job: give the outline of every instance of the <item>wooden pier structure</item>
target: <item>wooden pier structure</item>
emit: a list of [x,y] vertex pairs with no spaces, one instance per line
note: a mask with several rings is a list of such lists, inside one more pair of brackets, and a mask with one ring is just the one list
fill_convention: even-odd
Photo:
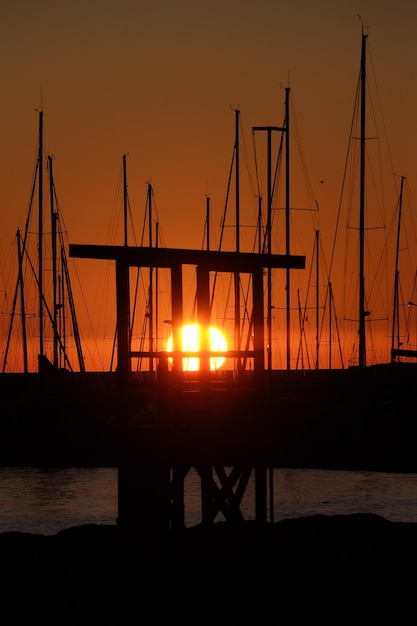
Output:
[[[201,478],[201,509],[202,523],[212,523],[220,511],[228,522],[243,520],[240,505],[250,475],[254,472],[256,521],[267,522],[268,508],[272,516],[272,488],[268,481],[270,437],[268,430],[268,374],[265,370],[265,347],[264,274],[273,269],[304,269],[306,258],[299,256],[224,252],[144,247],[81,245],[72,244],[69,251],[72,257],[115,261],[117,313],[117,372],[119,424],[118,501],[118,524],[122,528],[135,533],[140,529],[150,532],[184,527],[184,485],[187,474],[192,466]],[[237,359],[252,358],[253,371],[224,379],[210,372],[209,330],[210,324],[210,272],[226,272],[250,275],[252,291],[253,350],[229,350],[221,355]],[[146,268],[168,268],[171,276],[171,295],[173,352],[151,351],[139,353],[131,350],[130,331],[130,295],[129,272],[131,267]],[[184,323],[183,306],[183,271],[186,264],[196,268],[196,297],[197,319],[203,338],[202,349],[197,353],[200,360],[200,370],[186,380],[182,371],[183,358],[190,355],[182,350],[181,330]],[[154,359],[157,363],[155,422],[151,424],[136,424],[129,407],[132,401],[130,392],[131,360],[135,357]],[[172,369],[168,368],[168,357],[172,362]]]

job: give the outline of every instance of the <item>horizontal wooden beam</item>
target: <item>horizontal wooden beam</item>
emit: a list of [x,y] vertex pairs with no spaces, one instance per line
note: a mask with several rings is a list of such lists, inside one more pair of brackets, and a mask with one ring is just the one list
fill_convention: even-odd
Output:
[[126,264],[130,267],[172,268],[184,265],[204,266],[210,271],[252,273],[257,270],[264,268],[278,269],[282,268],[295,269],[305,269],[305,256],[251,253],[222,251],[209,251],[201,250],[146,247],[114,246],[78,244],[69,244],[69,256],[75,258],[113,260],[117,262]]

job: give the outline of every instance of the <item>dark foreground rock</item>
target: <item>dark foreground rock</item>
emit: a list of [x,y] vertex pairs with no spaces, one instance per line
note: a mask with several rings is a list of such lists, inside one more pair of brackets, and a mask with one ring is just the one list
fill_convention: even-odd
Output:
[[116,526],[85,526],[69,529],[50,537],[18,533],[0,534],[0,569],[1,573],[0,624],[41,624],[45,626],[127,624],[216,624],[245,625],[322,623],[343,624],[415,623],[417,606],[417,524],[397,524],[369,514],[330,517],[318,516],[285,521],[260,527],[251,521],[232,527],[222,522],[205,529],[199,526],[163,537],[124,539]]

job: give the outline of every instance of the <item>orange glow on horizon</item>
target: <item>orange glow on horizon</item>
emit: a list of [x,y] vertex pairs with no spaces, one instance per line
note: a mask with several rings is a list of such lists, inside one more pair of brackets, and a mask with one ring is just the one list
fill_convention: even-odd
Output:
[[[182,343],[181,350],[185,352],[198,352],[200,349],[200,326],[195,323],[182,326]],[[222,333],[214,327],[210,327],[209,331],[210,337],[210,351],[214,352],[227,351],[227,343]],[[200,359],[197,357],[185,357],[183,360],[183,371],[198,371],[200,368]],[[224,364],[226,359],[223,357],[210,357],[210,371],[218,370]],[[173,352],[173,336],[171,334],[167,342],[167,352]],[[168,360],[172,363],[172,359]]]

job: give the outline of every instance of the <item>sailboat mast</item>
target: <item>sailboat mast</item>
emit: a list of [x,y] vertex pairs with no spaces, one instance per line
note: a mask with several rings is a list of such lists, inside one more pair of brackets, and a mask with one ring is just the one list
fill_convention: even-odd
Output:
[[18,268],[19,276],[18,280],[20,289],[21,311],[22,331],[23,349],[24,371],[25,374],[28,373],[28,365],[27,342],[26,324],[25,301],[24,291],[23,268],[23,257],[22,244],[20,231],[18,228],[17,235],[18,261]]
[[[268,255],[272,254],[272,170],[272,135],[271,130],[269,127],[267,138],[267,192],[268,196],[267,219],[267,240],[268,242],[267,251]],[[268,372],[272,369],[272,271],[271,267],[268,267],[267,272],[267,318],[268,340],[267,365]]]
[[332,297],[333,299],[332,290],[332,284],[330,280],[328,284],[329,306],[329,368],[331,371],[332,367],[332,303],[333,305]]
[[316,369],[319,369],[319,230],[316,230],[315,236],[316,252]]
[[235,187],[236,209],[236,252],[239,253],[240,251],[240,193],[239,170],[239,116],[240,112],[237,108],[235,111]]
[[[290,256],[290,185],[289,168],[290,158],[289,135],[289,100],[290,88],[286,87],[285,116],[285,123],[286,133],[285,137],[286,141],[285,145],[286,149],[286,255]],[[286,360],[287,370],[291,368],[290,361],[290,270],[287,266],[286,273],[286,334],[287,332]]]
[[[235,111],[235,189],[236,211],[236,252],[240,253],[240,192],[239,169],[239,116],[240,112],[237,108]],[[240,276],[239,272],[234,272],[234,304],[235,308],[234,313],[234,326],[235,348],[236,352],[240,350],[241,339],[240,334]],[[241,368],[241,361],[239,357],[236,364],[238,372]]]
[[54,210],[54,192],[53,169],[52,158],[49,154],[48,159],[50,194],[51,229],[52,245],[52,268],[53,290],[53,359],[54,366],[58,368],[58,336],[57,317],[58,313],[57,298],[57,231],[56,233],[57,226],[56,222],[57,218],[57,214]]
[[[149,318],[149,354],[150,352],[149,367],[150,371],[153,371],[154,368],[153,363],[153,355],[152,357],[153,349],[153,290],[153,269],[151,266],[149,269],[149,306],[148,310]],[[149,230],[149,247],[152,248],[153,247],[152,238],[152,185],[148,182],[148,214],[149,224],[148,222]]]
[[[391,354],[393,355],[395,339],[395,332],[396,326],[399,326],[398,305],[398,295],[399,275],[398,264],[400,237],[402,207],[403,189],[405,176],[402,176],[401,180],[399,204],[399,208],[397,230],[396,253],[395,268],[394,291],[393,317],[392,322],[392,333]],[[399,330],[397,331],[397,349],[400,349]]]
[[[39,204],[38,221],[38,281],[39,303],[39,358],[43,357],[44,353],[43,319],[43,111],[39,111],[39,140],[38,163],[38,173],[39,177],[38,182],[38,200]],[[39,368],[41,362],[39,360]]]
[[365,310],[365,288],[364,265],[364,244],[365,222],[365,149],[366,109],[366,42],[367,36],[363,34],[362,39],[361,68],[361,122],[360,145],[360,193],[359,244],[359,366],[362,367],[366,365],[366,345],[365,318],[367,314]]
[[[158,347],[159,329],[159,269],[158,266],[155,270],[155,327],[156,331],[155,336],[155,351],[158,351],[159,345]],[[159,221],[156,221],[155,228],[155,247],[158,248],[159,246]]]
[[128,200],[127,202],[128,197],[127,192],[127,181],[126,158],[126,153],[123,156],[123,197],[124,205],[123,203],[124,215],[124,246],[128,245],[127,222],[127,208]]
[[208,252],[210,249],[210,197],[206,195],[206,248]]

